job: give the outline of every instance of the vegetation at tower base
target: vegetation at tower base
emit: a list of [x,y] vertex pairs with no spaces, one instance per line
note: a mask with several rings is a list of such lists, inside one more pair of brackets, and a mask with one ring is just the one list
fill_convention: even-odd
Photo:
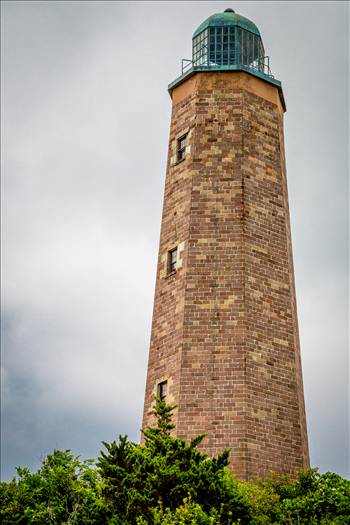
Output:
[[234,490],[231,478],[227,470],[229,450],[211,460],[196,448],[205,436],[199,436],[188,442],[181,439],[172,437],[170,433],[174,426],[171,422],[171,415],[174,407],[168,405],[163,401],[158,400],[155,409],[158,423],[157,428],[147,428],[144,432],[145,445],[141,447],[130,443],[126,438],[121,438],[119,443],[104,444],[108,453],[102,452],[98,463],[104,483],[103,493],[109,506],[118,516],[122,516],[127,523],[137,523],[137,519],[143,516],[141,523],[154,523],[156,519],[161,519],[154,516],[154,509],[158,507],[172,513],[181,506],[187,497],[189,506],[193,502],[207,515],[215,511],[220,523],[230,524],[240,519],[242,524],[249,523],[251,517],[249,501],[238,490]]
[[83,461],[69,451],[55,451],[44,460],[39,470],[35,474],[24,468],[18,468],[18,477],[0,486],[0,520],[1,524],[66,525],[226,525],[277,525],[281,524],[312,525],[337,525],[350,524],[350,481],[332,473],[320,474],[314,469],[300,472],[295,480],[275,476],[256,482],[244,482],[237,479],[227,468],[228,452],[224,451],[219,457],[211,459],[197,449],[204,436],[199,436],[190,442],[172,436],[170,431],[174,428],[171,421],[172,407],[157,399],[155,408],[158,424],[156,428],[148,428],[144,430],[145,445],[134,444],[125,437],[120,437],[118,442],[104,443],[105,449],[96,460]]

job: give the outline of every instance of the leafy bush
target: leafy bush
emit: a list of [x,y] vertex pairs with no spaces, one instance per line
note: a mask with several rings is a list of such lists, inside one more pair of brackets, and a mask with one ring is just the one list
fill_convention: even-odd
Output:
[[317,469],[310,469],[306,471],[300,471],[294,481],[287,476],[279,476],[275,475],[268,479],[252,482],[248,482],[244,484],[248,498],[252,505],[253,519],[250,525],[275,525],[286,524],[309,525],[350,525],[350,481],[344,479],[340,476],[330,472],[320,475]]
[[37,525],[69,523],[73,525],[83,524],[90,525],[99,525],[105,524],[105,504],[101,495],[101,478],[99,472],[94,466],[94,462],[90,460],[82,461],[68,451],[55,450],[52,454],[47,456],[38,472],[33,474],[26,468],[17,468],[18,478],[8,483],[0,483],[0,520],[2,524],[33,524]]
[[[158,507],[153,510],[153,521],[154,525],[219,525],[220,523],[217,512],[213,510],[210,516],[204,512],[201,506],[197,503],[193,503],[190,498],[184,500],[182,505],[177,508],[172,512],[169,508],[163,510],[162,507]],[[137,525],[147,525],[147,521],[142,517],[137,520]]]

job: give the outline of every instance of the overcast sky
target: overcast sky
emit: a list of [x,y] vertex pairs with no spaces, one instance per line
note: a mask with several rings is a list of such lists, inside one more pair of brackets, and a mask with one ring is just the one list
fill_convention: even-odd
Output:
[[142,413],[162,205],[171,104],[166,85],[179,76],[181,58],[190,58],[192,33],[205,18],[228,7],[254,21],[259,28],[276,78],[282,81],[288,111],[285,128],[287,166],[307,418],[312,466],[349,476],[348,315],[348,121],[349,43],[348,6],[347,2],[91,2],[8,2],[2,2],[2,224],[3,252],[2,321],[2,477],[9,480],[18,465],[37,468],[42,457],[56,448],[68,448],[86,458],[98,455],[102,440],[109,441],[124,433],[138,442]]

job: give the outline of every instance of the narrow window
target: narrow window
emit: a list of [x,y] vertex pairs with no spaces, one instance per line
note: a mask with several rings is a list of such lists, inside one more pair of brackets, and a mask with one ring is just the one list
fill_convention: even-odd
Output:
[[185,158],[186,150],[187,138],[187,134],[185,134],[177,140],[177,160],[178,162],[184,159]]
[[177,268],[177,247],[168,252],[168,274],[175,272]]
[[157,386],[157,397],[162,401],[166,398],[167,392],[167,381],[161,381]]

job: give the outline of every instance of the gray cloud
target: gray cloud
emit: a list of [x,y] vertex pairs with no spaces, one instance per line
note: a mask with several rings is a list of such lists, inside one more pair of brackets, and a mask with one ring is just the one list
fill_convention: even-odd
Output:
[[[3,229],[2,446],[4,479],[13,475],[16,464],[37,468],[41,456],[55,448],[70,448],[84,456],[97,455],[101,440],[113,439],[118,433],[126,433],[136,441],[139,437],[148,351],[171,105],[165,86],[179,74],[180,59],[191,55],[191,33],[208,16],[229,6],[220,2],[4,2],[2,8],[3,180]],[[347,338],[348,216],[348,28],[346,2],[235,2],[233,8],[259,25],[275,76],[282,80],[288,106],[285,137],[305,390],[312,464],[347,475],[348,471],[348,342]]]

